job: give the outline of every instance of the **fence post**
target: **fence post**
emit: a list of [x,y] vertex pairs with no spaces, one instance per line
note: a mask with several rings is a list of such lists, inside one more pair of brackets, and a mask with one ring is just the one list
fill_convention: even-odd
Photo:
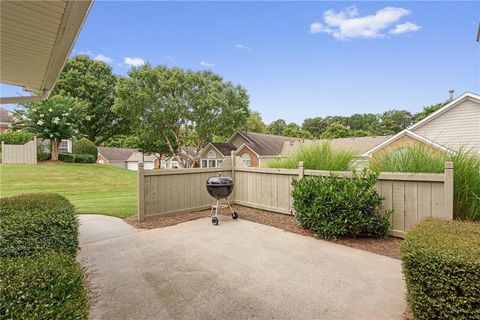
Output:
[[444,212],[443,217],[449,220],[453,220],[454,208],[454,162],[446,162],[444,169]]
[[[234,181],[234,184],[236,180],[235,177],[235,152],[233,149],[231,152],[231,177]],[[231,203],[234,204],[235,202],[235,187],[231,195]]]
[[145,186],[144,179],[144,163],[139,161],[138,166],[138,208],[137,217],[138,221],[142,222],[145,220],[144,203],[144,184]]
[[33,163],[36,164],[38,163],[37,156],[38,151],[37,148],[38,150],[37,143],[37,136],[34,136],[34,141],[33,139],[34,143],[34,152],[32,152],[34,159],[33,158]]
[[298,178],[301,179],[303,179],[304,175],[304,163],[305,162],[301,161],[299,163],[299,174]]

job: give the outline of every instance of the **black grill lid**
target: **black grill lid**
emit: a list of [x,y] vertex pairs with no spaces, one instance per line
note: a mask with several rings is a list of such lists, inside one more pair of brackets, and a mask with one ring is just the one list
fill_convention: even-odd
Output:
[[221,176],[219,173],[219,176],[210,177],[207,181],[207,186],[226,186],[233,185],[234,183],[232,178],[231,177]]

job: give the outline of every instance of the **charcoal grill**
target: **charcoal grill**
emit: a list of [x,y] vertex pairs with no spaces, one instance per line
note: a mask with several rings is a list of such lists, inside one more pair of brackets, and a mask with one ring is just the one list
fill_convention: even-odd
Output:
[[231,213],[232,218],[235,220],[238,218],[238,213],[233,210],[229,202],[228,197],[233,192],[234,184],[233,179],[229,177],[225,177],[220,174],[218,176],[214,176],[207,179],[206,186],[208,193],[217,200],[212,206],[210,214],[211,216],[211,221],[213,225],[218,225],[219,221],[218,216],[218,209],[223,208],[229,208]]

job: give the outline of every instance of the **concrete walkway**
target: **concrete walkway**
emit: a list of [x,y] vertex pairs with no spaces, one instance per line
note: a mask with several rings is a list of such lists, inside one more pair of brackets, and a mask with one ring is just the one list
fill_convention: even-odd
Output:
[[81,215],[81,250],[78,259],[88,270],[95,297],[92,311],[94,319],[400,319],[405,307],[404,296],[405,292],[400,267],[400,261],[371,253],[287,232],[274,228],[242,220],[234,221],[223,215],[219,226],[212,226],[209,219],[200,219],[161,229],[137,230],[117,218],[86,215]]

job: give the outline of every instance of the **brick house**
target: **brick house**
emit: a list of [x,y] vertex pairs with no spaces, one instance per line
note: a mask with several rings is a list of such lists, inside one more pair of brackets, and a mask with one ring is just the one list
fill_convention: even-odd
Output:
[[264,167],[269,160],[277,158],[283,155],[287,145],[304,142],[304,139],[299,138],[280,136],[253,132],[237,131],[229,138],[227,142],[221,143],[209,143],[199,154],[201,168],[210,168],[219,166],[225,157],[230,157],[232,150],[236,156],[240,157],[247,167]]

